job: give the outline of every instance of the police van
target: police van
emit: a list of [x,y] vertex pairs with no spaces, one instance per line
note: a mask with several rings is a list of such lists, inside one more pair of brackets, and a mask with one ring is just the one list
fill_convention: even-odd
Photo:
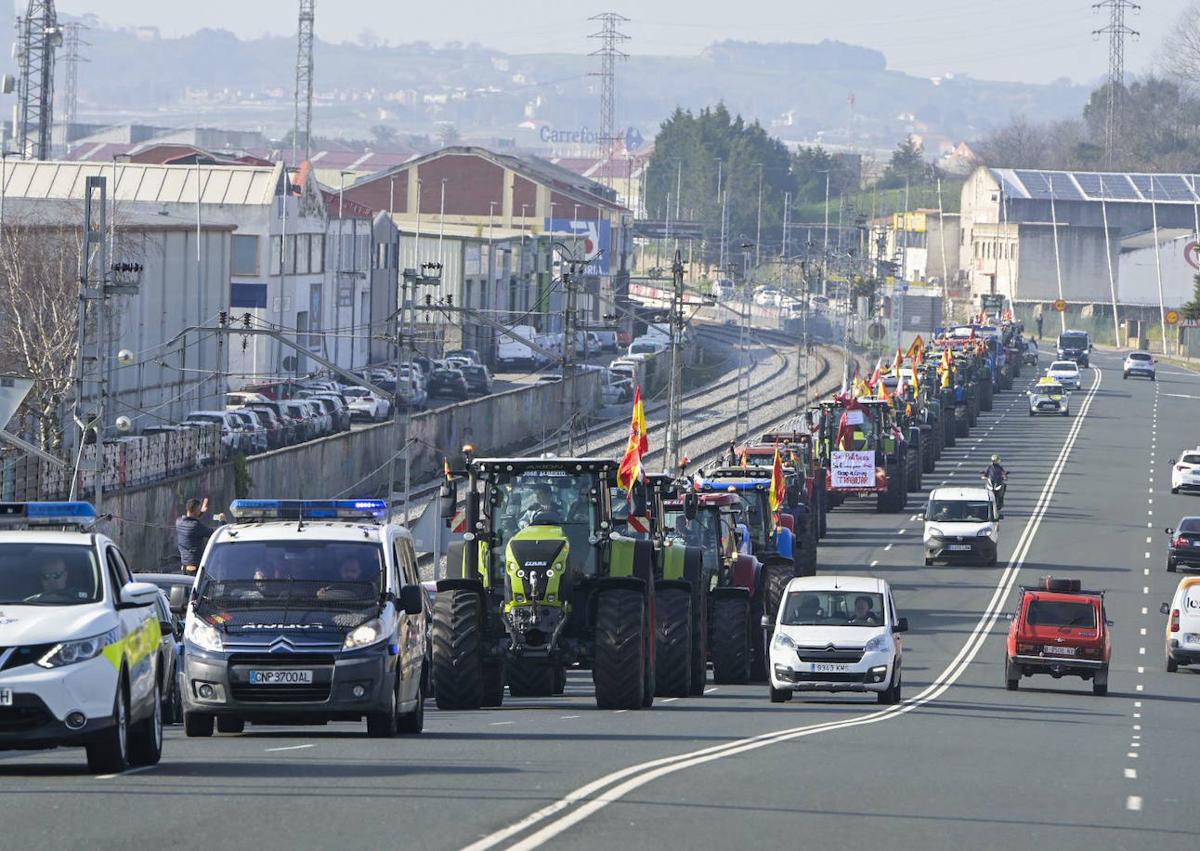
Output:
[[90,771],[113,774],[129,767],[154,765],[160,760],[162,743],[161,697],[171,684],[164,683],[159,651],[162,629],[156,604],[159,592],[154,584],[132,581],[128,564],[112,540],[94,531],[98,514],[87,502],[0,503],[0,750],[29,750],[68,746],[84,746]]
[[366,720],[368,734],[377,738],[421,731],[427,682],[425,664],[426,608],[409,531],[385,520],[387,505],[380,500],[234,500],[228,513],[232,521],[214,531],[201,560],[187,610],[184,634],[182,689],[185,733],[189,738],[241,732],[246,722],[273,724],[316,723]]

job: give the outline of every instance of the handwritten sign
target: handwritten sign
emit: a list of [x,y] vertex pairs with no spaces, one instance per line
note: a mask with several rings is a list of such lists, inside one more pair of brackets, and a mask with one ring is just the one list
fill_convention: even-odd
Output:
[[831,474],[833,489],[865,490],[875,487],[875,453],[871,451],[848,451],[839,450],[831,452]]

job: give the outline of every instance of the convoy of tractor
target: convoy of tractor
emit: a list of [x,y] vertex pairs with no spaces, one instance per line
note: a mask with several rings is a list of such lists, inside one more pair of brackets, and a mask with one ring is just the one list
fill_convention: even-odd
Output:
[[995,394],[1012,388],[1024,352],[1019,326],[976,324],[954,326],[927,342],[918,337],[887,364],[881,359],[870,378],[855,374],[834,394],[780,428],[731,444],[728,453],[690,474],[649,474],[641,468],[647,440],[639,395],[625,458],[475,458],[467,453],[463,470],[448,471],[442,490],[443,516],[452,517],[463,502],[466,534],[449,548],[445,573],[437,582],[432,621],[432,688],[440,708],[494,707],[511,697],[550,697],[563,692],[568,668],[591,672],[597,707],[619,709],[649,708],[656,696],[677,698],[703,694],[710,668],[715,683],[766,682],[775,617],[790,580],[820,571],[820,540],[827,533],[829,512],[858,498],[872,499],[877,512],[902,513],[946,448],[968,434],[980,412],[992,410]]

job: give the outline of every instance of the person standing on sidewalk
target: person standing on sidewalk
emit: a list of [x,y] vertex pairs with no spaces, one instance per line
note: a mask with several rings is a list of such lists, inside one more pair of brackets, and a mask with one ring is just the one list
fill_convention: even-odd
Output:
[[1039,343],[1042,339],[1043,335],[1043,316],[1040,312],[1036,318],[1037,334]]
[[[192,498],[188,499],[185,505],[185,513],[176,521],[176,533],[182,571],[188,574],[195,574],[198,568],[198,564],[208,540],[216,529],[203,523],[201,518],[208,510],[208,500],[206,496],[203,500]],[[224,522],[224,514],[214,514],[213,519],[219,522]]]

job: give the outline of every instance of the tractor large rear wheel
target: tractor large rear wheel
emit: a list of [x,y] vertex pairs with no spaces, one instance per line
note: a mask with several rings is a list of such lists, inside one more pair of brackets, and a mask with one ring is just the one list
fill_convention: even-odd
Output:
[[637,709],[643,706],[646,671],[645,599],[641,593],[627,588],[616,588],[601,592],[596,604],[595,648],[593,674],[597,706],[606,709]]
[[433,612],[432,641],[433,676],[437,706],[443,710],[477,709],[482,705],[484,694],[484,680],[481,654],[482,634],[481,599],[478,593],[468,590],[457,589],[438,592]]
[[692,596],[692,631],[691,644],[692,666],[689,694],[693,696],[703,695],[707,680],[707,629],[708,625],[706,613],[707,601],[703,588],[698,585]]
[[992,383],[989,379],[983,383],[980,388],[980,397],[979,406],[981,411],[985,412],[989,412],[993,410],[993,399],[994,391]]
[[656,678],[655,695],[662,697],[685,697],[690,694],[693,661],[691,644],[693,627],[692,596],[689,589],[667,587],[655,592],[655,670]]
[[763,614],[773,625],[779,607],[782,603],[786,588],[793,575],[787,564],[768,564],[763,567],[764,576],[763,585],[763,593],[765,597],[763,609]]
[[509,659],[505,667],[505,671],[510,697],[551,697],[554,693],[556,669],[555,665],[546,660],[531,660],[517,657]]
[[714,682],[721,684],[729,683],[733,684],[748,682],[750,670],[750,647],[748,635],[749,617],[749,599],[738,597],[721,597],[714,599],[711,610],[711,647]]

